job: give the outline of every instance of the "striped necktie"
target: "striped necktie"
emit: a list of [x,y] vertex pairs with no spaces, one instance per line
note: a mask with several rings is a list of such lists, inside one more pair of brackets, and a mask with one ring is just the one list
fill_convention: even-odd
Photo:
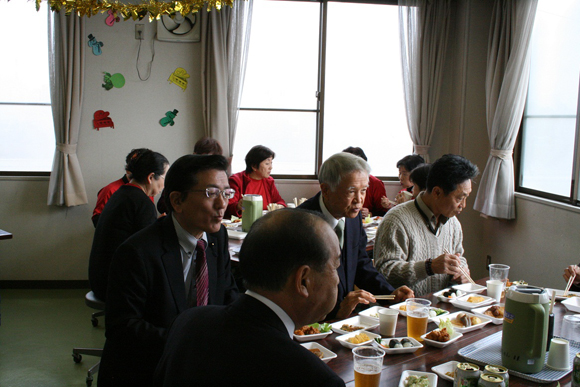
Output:
[[197,306],[204,306],[208,304],[209,292],[209,283],[207,263],[205,250],[206,248],[206,244],[204,240],[200,239],[197,241],[196,252],[197,250],[196,259],[196,277],[197,299]]
[[345,223],[344,219],[340,219],[335,227],[334,231],[335,231],[338,237],[341,250],[343,248],[344,240],[344,233]]

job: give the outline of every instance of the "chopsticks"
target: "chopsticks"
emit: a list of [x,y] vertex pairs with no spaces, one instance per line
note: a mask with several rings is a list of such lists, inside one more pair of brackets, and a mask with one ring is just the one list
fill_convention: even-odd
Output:
[[576,274],[575,274],[569,278],[567,285],[565,289],[565,292],[563,293],[563,297],[566,297],[572,285],[575,278],[576,278]]
[[[462,273],[469,281],[471,283],[474,285],[476,285],[475,281],[470,277],[468,273],[464,270],[462,266],[459,266],[459,269]],[[445,248],[443,250],[445,254],[449,254],[451,255],[449,251]]]
[[393,300],[395,299],[395,295],[374,295],[374,298],[377,300]]

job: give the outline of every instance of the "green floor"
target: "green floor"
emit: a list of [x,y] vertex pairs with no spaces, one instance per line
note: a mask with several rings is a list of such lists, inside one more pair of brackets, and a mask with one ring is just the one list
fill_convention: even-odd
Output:
[[[81,363],[75,364],[71,355],[73,347],[91,347],[102,348],[104,341],[104,317],[99,317],[99,326],[95,328],[91,323],[91,313],[94,311],[85,305],[84,296],[87,290],[0,290],[1,323],[0,328],[0,387],[81,387],[86,386],[85,380],[88,369],[98,362],[98,358],[84,355]],[[96,379],[92,386],[96,386]]]

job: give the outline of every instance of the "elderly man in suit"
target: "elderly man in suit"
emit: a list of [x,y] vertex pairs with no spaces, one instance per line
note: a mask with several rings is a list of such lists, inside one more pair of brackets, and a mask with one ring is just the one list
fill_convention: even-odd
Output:
[[241,248],[239,260],[241,269],[248,291],[229,306],[214,306],[190,309],[177,318],[170,331],[165,349],[156,372],[154,385],[167,387],[190,386],[254,386],[269,385],[281,387],[344,386],[343,380],[308,350],[292,340],[293,330],[307,324],[323,320],[334,307],[338,282],[337,270],[340,252],[337,236],[318,214],[306,210],[282,209],[268,214],[254,223]]
[[[323,163],[319,172],[320,192],[298,207],[320,212],[338,235],[341,247],[341,264],[338,270],[340,280],[336,305],[333,311],[329,314],[329,318],[344,318],[350,315],[358,304],[368,304],[376,301],[373,294],[394,294],[396,303],[414,296],[413,292],[406,286],[394,289],[374,267],[372,261],[368,256],[366,251],[367,237],[362,224],[361,210],[369,183],[370,168],[366,161],[359,157],[349,153],[342,152],[332,156]],[[355,290],[355,284],[359,289]]]
[[164,348],[166,333],[176,316],[189,308],[208,305],[228,305],[238,297],[238,291],[231,271],[227,232],[221,223],[229,198],[233,195],[226,173],[228,162],[223,156],[215,155],[208,156],[188,155],[180,158],[170,167],[165,180],[165,197],[168,204],[169,215],[159,219],[152,225],[135,234],[119,247],[112,259],[106,305],[106,340],[99,373],[98,386],[151,386],[153,373]]

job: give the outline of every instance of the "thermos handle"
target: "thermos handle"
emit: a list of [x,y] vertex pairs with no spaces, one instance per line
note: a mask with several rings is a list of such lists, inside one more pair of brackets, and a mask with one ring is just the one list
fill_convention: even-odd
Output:
[[[542,305],[538,304],[530,304],[531,307],[534,313],[534,327],[533,336],[534,338],[538,337],[543,338],[544,323],[544,319],[546,311]],[[533,346],[531,350],[531,358],[541,357],[542,351],[545,347],[546,343],[542,339],[538,340],[533,340]]]

